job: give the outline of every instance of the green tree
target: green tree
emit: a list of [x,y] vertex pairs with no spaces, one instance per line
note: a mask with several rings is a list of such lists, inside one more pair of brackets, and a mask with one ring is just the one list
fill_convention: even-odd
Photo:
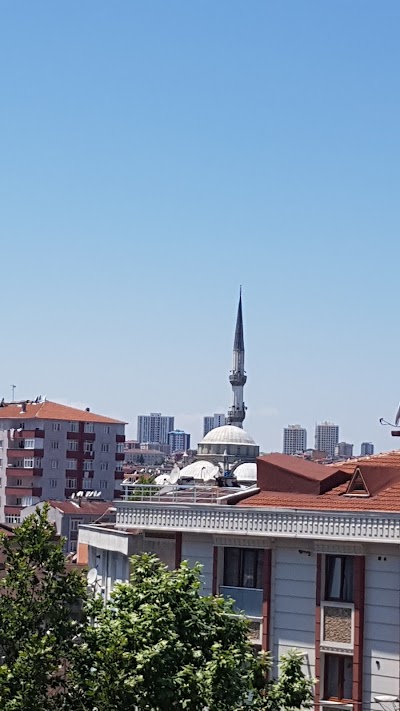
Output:
[[46,506],[40,511],[29,517],[16,529],[13,537],[2,536],[0,542],[5,561],[5,575],[0,581],[0,707],[4,711],[42,711],[60,708],[60,700],[64,695],[65,676],[64,672],[73,641],[80,628],[80,622],[75,619],[72,613],[84,598],[86,588],[82,576],[74,572],[67,572],[61,542],[56,542],[54,526],[48,521]]
[[[131,583],[117,585],[109,601],[105,606],[98,598],[89,603],[88,616],[95,622],[86,627],[82,646],[77,649],[73,688],[80,688],[87,700],[100,711],[125,711],[137,708],[141,711],[167,711],[182,709],[189,711],[238,711],[242,709],[294,709],[311,703],[313,683],[302,675],[299,654],[293,653],[282,660],[282,681],[268,682],[266,676],[271,663],[267,654],[255,655],[248,639],[248,624],[245,618],[234,614],[231,603],[219,597],[199,595],[201,566],[191,568],[183,562],[178,570],[169,572],[155,556],[143,555],[132,558]],[[289,677],[293,683],[293,695],[290,691]]]

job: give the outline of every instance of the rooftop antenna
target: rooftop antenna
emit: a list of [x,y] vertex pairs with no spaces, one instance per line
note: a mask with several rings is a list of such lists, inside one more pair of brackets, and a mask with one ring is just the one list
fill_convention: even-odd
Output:
[[12,402],[15,402],[15,392],[16,386],[17,385],[13,384],[10,386],[12,390]]

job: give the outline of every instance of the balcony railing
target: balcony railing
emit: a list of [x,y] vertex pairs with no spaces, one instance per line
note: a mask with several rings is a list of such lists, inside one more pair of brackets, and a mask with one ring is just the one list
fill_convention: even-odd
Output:
[[263,593],[262,589],[245,588],[229,586],[220,586],[220,594],[226,598],[232,598],[234,601],[234,610],[237,612],[243,612],[247,616],[253,618],[262,618],[262,613]]
[[136,484],[130,482],[126,483],[122,483],[123,501],[130,502],[172,503],[185,504],[192,503],[213,504],[224,503],[227,496],[244,490],[231,487],[218,487],[215,485],[169,485],[159,486],[152,484]]

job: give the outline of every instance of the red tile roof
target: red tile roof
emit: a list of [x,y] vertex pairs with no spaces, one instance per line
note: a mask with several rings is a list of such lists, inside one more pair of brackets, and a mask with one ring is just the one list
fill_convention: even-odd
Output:
[[262,491],[242,501],[237,505],[244,507],[286,508],[301,510],[352,511],[400,512],[400,450],[358,458],[326,466],[327,470],[339,467],[351,476],[359,466],[370,492],[370,496],[345,495],[350,482],[345,482],[322,494],[302,494],[293,492],[267,491]]
[[71,500],[63,501],[52,500],[48,501],[49,505],[65,514],[94,515],[103,515],[112,509],[114,505],[109,502],[97,501],[91,501],[83,497],[81,500],[81,507],[78,503],[78,500],[74,501]]
[[121,421],[93,413],[89,411],[71,407],[50,401],[38,403],[27,403],[24,411],[20,403],[16,403],[8,404],[0,408],[0,420],[5,419],[14,419],[20,421],[28,419],[68,421],[91,422],[95,423],[116,424],[127,424]]

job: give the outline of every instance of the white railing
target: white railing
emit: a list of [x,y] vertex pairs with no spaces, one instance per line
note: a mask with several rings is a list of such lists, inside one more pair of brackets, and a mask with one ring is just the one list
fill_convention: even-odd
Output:
[[171,485],[167,484],[162,486],[151,484],[122,483],[123,492],[122,501],[132,503],[148,502],[149,503],[192,503],[215,504],[225,500],[226,496],[243,491],[242,489],[231,487],[218,487],[215,485]]
[[[206,505],[192,490],[192,499],[179,498],[179,503],[160,495],[155,501],[151,496],[147,501],[129,500],[115,502],[117,527],[125,528],[129,527],[154,530],[171,530],[247,536],[259,536],[322,540],[346,542],[377,542],[400,543],[400,514],[392,513],[307,511],[234,506],[222,505],[227,502],[219,500],[218,505]],[[213,504],[212,497],[206,503]],[[197,496],[196,503],[193,496]]]

